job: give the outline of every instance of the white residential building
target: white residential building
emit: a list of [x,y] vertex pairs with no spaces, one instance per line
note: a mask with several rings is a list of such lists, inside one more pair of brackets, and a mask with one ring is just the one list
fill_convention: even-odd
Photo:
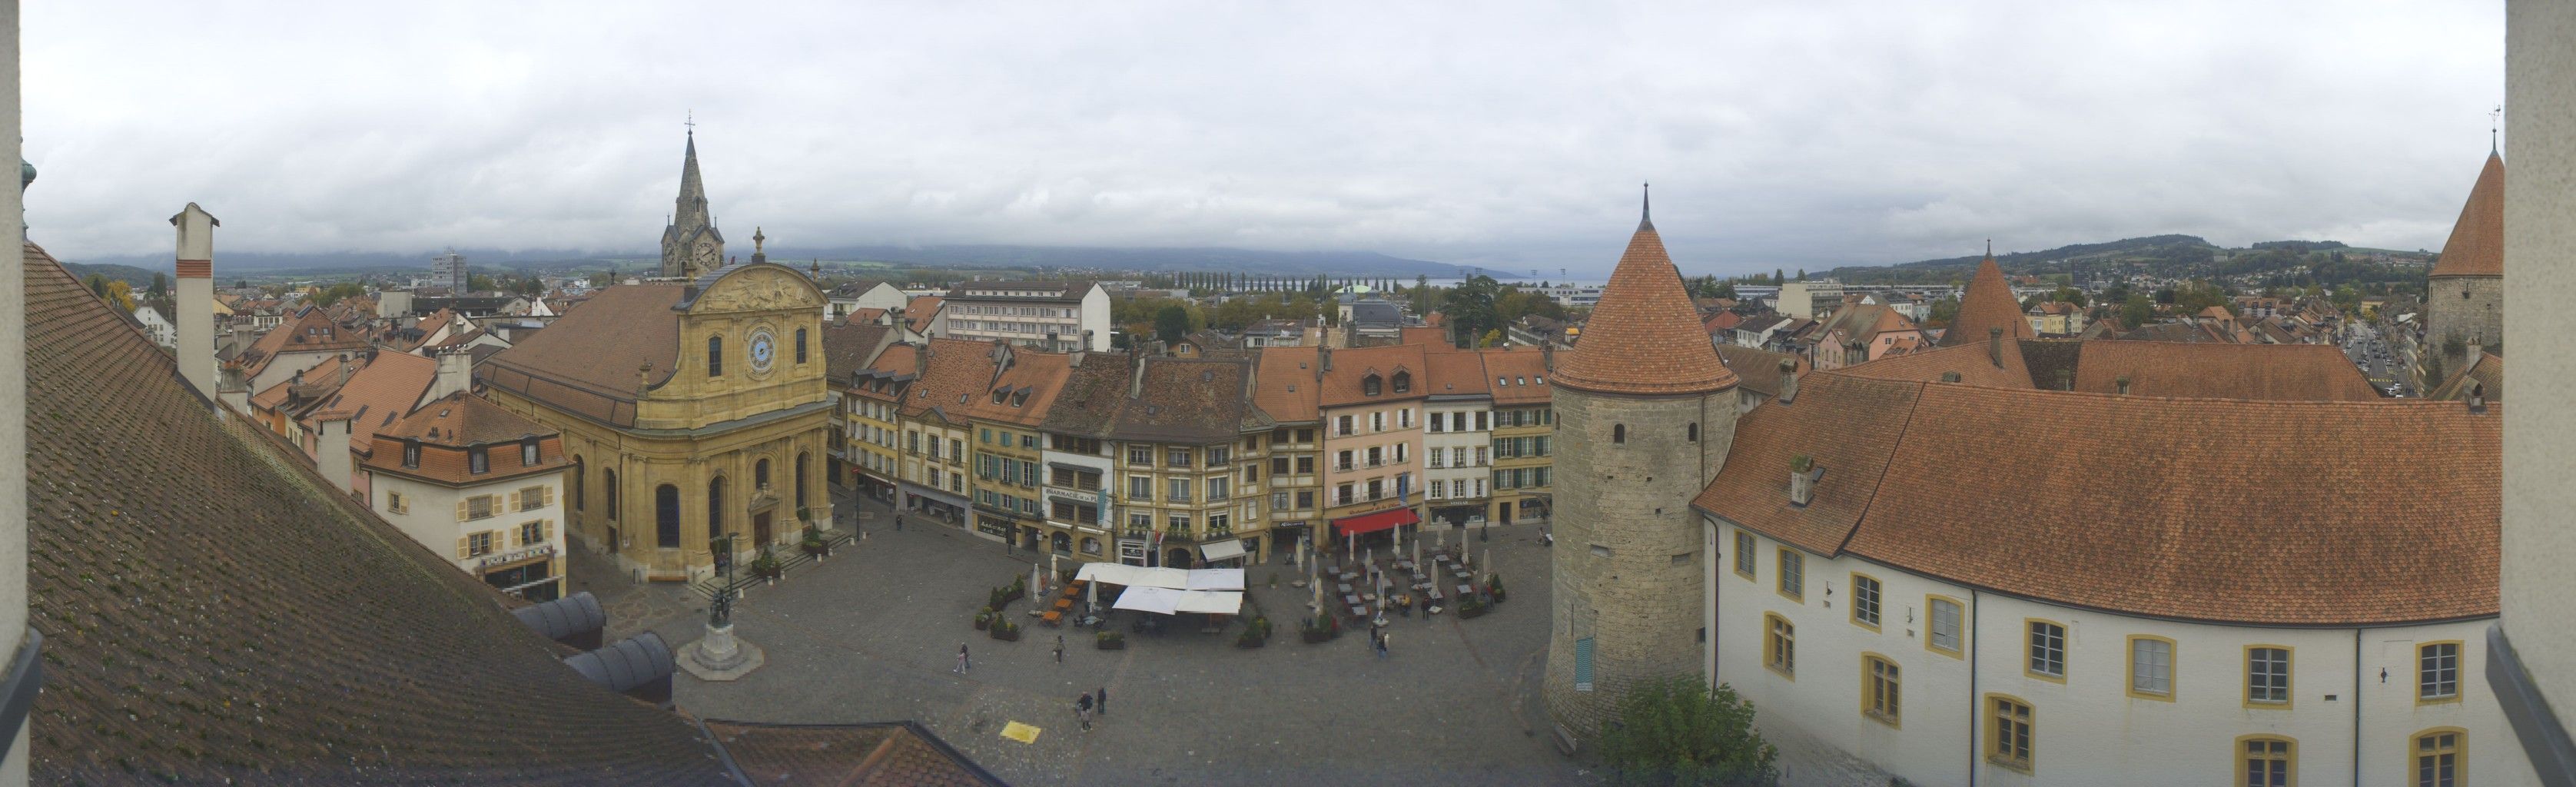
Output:
[[1480,352],[1458,350],[1425,352],[1431,394],[1424,405],[1424,502],[1431,527],[1483,526],[1487,521],[1492,479],[1492,391]]
[[461,392],[431,401],[379,430],[365,444],[352,447],[358,471],[365,476],[366,504],[378,515],[436,553],[453,558],[455,566],[498,589],[537,602],[564,595],[564,524],[567,511],[586,505],[578,471],[564,454],[559,434],[470,394]]
[[166,348],[175,348],[177,343],[176,326],[161,314],[157,308],[148,305],[139,307],[133,311],[134,318],[154,343]]
[[944,298],[932,332],[933,337],[989,341],[998,340],[1053,352],[1107,351],[1111,334],[1109,297],[1104,289],[1092,282],[1042,282],[976,281],[957,284]]

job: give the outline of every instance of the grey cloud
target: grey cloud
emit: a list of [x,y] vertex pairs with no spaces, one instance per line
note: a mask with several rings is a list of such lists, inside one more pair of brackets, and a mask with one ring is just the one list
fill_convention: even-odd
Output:
[[1989,235],[2010,250],[2178,231],[2226,243],[2304,236],[2399,248],[2437,247],[2484,154],[2486,110],[2501,94],[2501,9],[2493,4],[1803,4],[1282,4],[1267,6],[1063,4],[766,4],[714,12],[705,4],[278,4],[255,13],[144,1],[33,5],[26,21],[27,150],[44,175],[28,198],[32,236],[61,255],[158,253],[170,242],[163,218],[191,199],[225,217],[225,247],[269,251],[417,251],[445,245],[642,251],[654,243],[676,187],[682,112],[695,110],[711,198],[730,235],[761,225],[780,244],[1008,243],[1358,249],[1508,269],[1605,269],[1634,221],[1637,181],[1656,181],[1659,229],[1692,273],[1885,262],[1964,253]]

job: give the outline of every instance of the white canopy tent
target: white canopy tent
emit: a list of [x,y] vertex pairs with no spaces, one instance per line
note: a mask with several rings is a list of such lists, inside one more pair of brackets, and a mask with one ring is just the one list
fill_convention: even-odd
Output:
[[1178,590],[1241,590],[1245,589],[1244,570],[1239,568],[1186,570],[1170,568],[1149,568],[1110,563],[1087,563],[1078,571],[1077,578],[1083,581],[1113,584],[1133,588],[1162,588]]
[[1240,613],[1242,593],[1231,591],[1193,591],[1154,587],[1131,587],[1121,595],[1112,608],[1166,614],[1198,613],[1231,615]]

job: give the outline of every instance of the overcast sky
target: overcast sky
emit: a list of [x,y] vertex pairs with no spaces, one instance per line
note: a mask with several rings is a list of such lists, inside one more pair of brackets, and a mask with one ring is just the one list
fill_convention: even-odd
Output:
[[170,252],[169,215],[194,200],[224,220],[217,250],[425,252],[441,246],[639,251],[655,248],[676,190],[686,113],[692,112],[713,211],[743,255],[756,224],[778,245],[998,243],[1361,250],[1514,269],[1607,270],[1635,222],[1639,181],[1653,180],[1657,225],[1686,273],[1882,263],[1975,252],[1989,235],[2003,251],[2180,231],[2228,245],[2296,237],[2396,248],[2439,248],[2479,167],[2502,83],[2502,2],[2136,3],[956,3],[194,3],[88,0],[30,4],[25,13],[25,150],[42,175],[26,197],[31,237],[63,257]]

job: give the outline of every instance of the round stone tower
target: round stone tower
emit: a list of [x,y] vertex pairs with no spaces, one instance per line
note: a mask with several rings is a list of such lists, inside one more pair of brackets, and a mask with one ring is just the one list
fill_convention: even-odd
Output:
[[1542,692],[1552,718],[1586,739],[1613,715],[1626,686],[1641,680],[1696,673],[1705,661],[1702,622],[1704,549],[1700,521],[1689,505],[1726,459],[1737,413],[1736,377],[1720,360],[1648,215],[1642,220],[1569,357],[1556,371],[1552,400],[1556,421],[1556,514],[1553,519],[1553,627]]

